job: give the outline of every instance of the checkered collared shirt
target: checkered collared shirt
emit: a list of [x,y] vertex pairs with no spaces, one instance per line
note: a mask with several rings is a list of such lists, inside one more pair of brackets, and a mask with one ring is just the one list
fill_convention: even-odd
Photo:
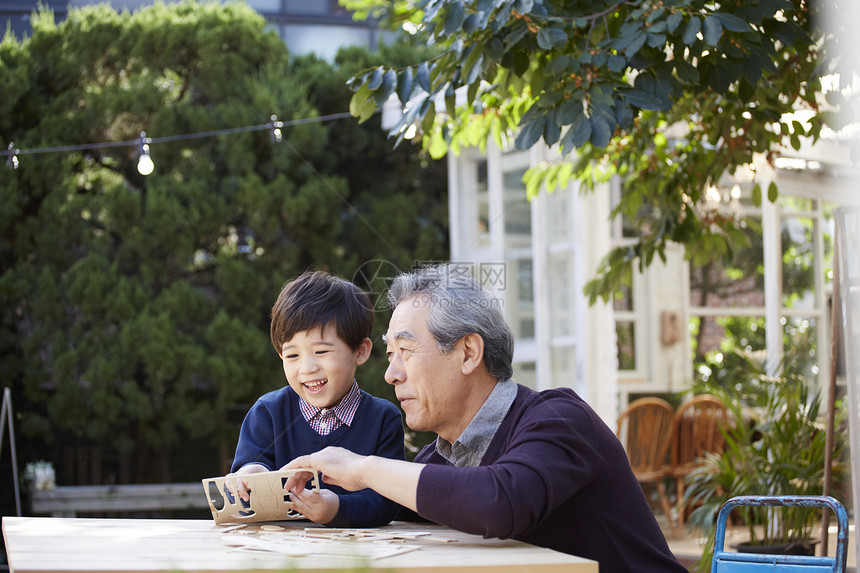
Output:
[[313,430],[324,436],[329,434],[343,425],[350,426],[361,399],[361,394],[357,382],[354,381],[350,389],[334,408],[317,408],[310,404],[300,397],[299,403],[302,414]]

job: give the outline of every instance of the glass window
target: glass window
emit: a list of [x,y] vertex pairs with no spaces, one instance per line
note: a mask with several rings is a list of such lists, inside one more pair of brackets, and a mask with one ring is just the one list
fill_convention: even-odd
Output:
[[551,348],[552,374],[552,387],[565,387],[576,388],[576,355],[574,346],[559,346]]
[[816,319],[807,317],[782,317],[781,322],[783,327],[785,352],[784,359],[784,371],[802,376],[808,380],[817,380],[819,373],[818,362],[820,358],[818,354],[818,327]]
[[531,205],[527,198],[522,178],[525,172],[525,168],[503,172],[503,212],[506,250],[526,248],[531,248]]
[[570,337],[575,335],[575,309],[574,302],[578,294],[574,290],[574,257],[572,252],[562,252],[560,253],[551,253],[549,257],[550,319],[551,337]]
[[536,370],[535,362],[520,362],[513,364],[513,373],[512,380],[533,389],[537,389]]
[[698,364],[712,362],[721,360],[721,356],[736,350],[748,353],[762,353],[766,350],[765,329],[765,318],[760,316],[748,317],[730,316],[732,317],[694,316],[690,321],[691,348],[694,362]]
[[815,307],[815,272],[814,223],[812,218],[806,217],[790,217],[783,217],[781,229],[782,245],[782,281],[783,291],[782,304],[785,308],[809,310]]
[[780,195],[778,198],[777,203],[783,211],[789,213],[793,212],[798,213],[810,212],[816,209],[817,205],[817,200],[794,196],[784,196]]
[[720,386],[737,389],[750,380],[749,363],[764,364],[767,357],[765,338],[764,317],[695,317],[690,324],[690,330],[694,340],[698,345],[694,350],[696,356],[694,361],[695,377],[703,381],[710,381]]
[[507,260],[507,277],[505,282],[506,296],[506,316],[514,334],[515,338],[531,338],[535,337],[534,312],[534,290],[532,260],[528,258]]
[[613,299],[613,308],[617,311],[634,311],[633,293],[632,289],[627,285],[622,285],[619,293],[617,293]]
[[508,271],[506,299],[507,318],[517,339],[533,339],[535,334],[534,279],[533,272],[532,245],[531,204],[528,200],[522,178],[527,167],[528,155],[521,152],[512,152],[502,154],[502,224],[504,232],[504,256]]
[[523,309],[527,309],[532,307],[534,303],[533,274],[533,265],[531,259],[521,259],[516,261],[517,267],[517,278],[518,306]]
[[[638,292],[644,287],[637,274],[632,278],[634,285],[622,285],[612,299],[615,321],[617,367],[620,373],[628,375],[633,374],[642,363],[637,357],[637,335],[638,325],[644,319],[637,311],[635,300],[636,296],[647,296],[647,292]],[[631,244],[630,239],[638,237],[643,226],[647,226],[651,217],[649,208],[636,213],[618,212],[612,224],[612,246],[615,248]],[[616,177],[611,184],[611,206],[614,211],[619,207],[623,183]]]
[[641,235],[643,228],[646,232],[657,217],[656,217],[651,209],[643,209],[632,218],[623,213],[618,215],[621,219],[622,237],[635,239]]
[[618,320],[616,324],[617,353],[618,365],[618,370],[636,370],[636,364],[635,323],[633,322]]
[[572,243],[574,239],[573,213],[572,210],[573,199],[571,191],[567,189],[559,189],[547,195],[548,229],[548,236],[550,244],[557,244]]
[[280,12],[281,8],[281,0],[248,0],[248,5],[252,8],[258,11],[263,12]]
[[477,205],[477,211],[473,216],[469,224],[473,226],[472,232],[467,236],[475,236],[477,245],[480,246],[490,246],[489,218],[489,198],[487,172],[487,163],[486,159],[481,159],[473,164],[475,185],[475,196],[473,200]]
[[371,30],[367,28],[351,26],[301,24],[293,25],[288,24],[283,27],[283,36],[290,51],[297,54],[305,54],[314,53],[321,58],[333,62],[339,47],[353,45],[370,47],[372,38]]
[[[644,232],[648,231],[659,217],[656,208],[650,205],[643,205],[633,212],[628,203],[626,210],[620,210],[614,215],[613,226],[613,237],[616,239],[636,239]],[[623,184],[616,179],[611,185],[612,205],[613,210],[620,207],[620,203]]]
[[305,0],[285,0],[285,8],[288,13],[301,14],[326,15],[344,15],[349,14],[347,10],[339,6],[338,0],[315,0],[311,1]]
[[764,307],[764,257],[762,231],[760,221],[751,218],[745,231],[747,239],[747,245],[736,245],[734,260],[730,263],[724,263],[718,260],[709,261],[706,265],[698,267],[690,266],[690,301],[692,307]]
[[753,200],[752,190],[754,185],[752,180],[738,183],[731,186],[728,194],[729,208],[737,211],[744,212],[748,214],[756,213],[760,213],[760,206],[757,206]]
[[822,269],[825,279],[825,284],[832,285],[834,278],[834,252],[835,226],[834,211],[837,207],[837,205],[825,202],[822,207],[823,209],[823,217],[821,222],[824,244],[824,260],[822,263]]
[[452,219],[451,224],[455,225],[460,235],[456,238],[457,244],[452,246],[456,252],[461,254],[466,253],[479,258],[478,252],[489,248],[491,244],[489,213],[489,199],[487,169],[487,159],[483,157],[470,158],[464,154],[464,160],[459,162],[460,167],[458,171],[459,187],[457,195],[459,214],[456,221]]
[[[781,367],[815,382],[820,378],[822,365],[819,343],[821,324],[827,322],[824,294],[816,291],[823,285],[825,293],[833,279],[833,204],[803,197],[780,196],[778,203],[780,241],[772,246],[780,262],[780,291],[775,292],[782,313],[778,324],[769,326],[782,330],[781,346],[768,348],[765,338],[763,261],[765,245],[759,217],[747,217],[747,244],[736,250],[733,261],[729,263],[711,262],[705,266],[690,269],[691,303],[694,316],[698,309],[710,309],[692,317],[690,324],[691,348],[697,375],[704,378],[725,371],[724,361],[736,350],[758,354],[763,362],[769,353],[782,357]],[[733,312],[713,312],[722,307]],[[752,313],[748,309],[762,309]]]

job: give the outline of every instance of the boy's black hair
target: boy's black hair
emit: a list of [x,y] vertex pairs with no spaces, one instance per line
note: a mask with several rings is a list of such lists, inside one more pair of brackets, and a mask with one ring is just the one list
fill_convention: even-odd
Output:
[[331,324],[335,327],[338,337],[353,350],[357,350],[364,339],[370,337],[373,324],[373,316],[372,307],[368,295],[358,287],[350,282],[322,271],[308,271],[285,284],[272,308],[272,318],[270,330],[271,342],[280,355],[284,343],[290,340],[296,333],[319,327],[323,330]]

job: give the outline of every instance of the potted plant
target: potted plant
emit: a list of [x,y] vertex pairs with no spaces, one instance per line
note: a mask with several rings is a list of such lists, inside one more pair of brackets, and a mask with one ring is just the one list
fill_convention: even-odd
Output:
[[[716,515],[724,502],[737,495],[821,495],[824,487],[826,431],[819,419],[820,395],[811,392],[807,383],[801,376],[788,372],[775,376],[768,375],[762,362],[750,354],[737,350],[725,359],[722,374],[694,385],[697,390],[719,395],[729,407],[733,422],[725,432],[725,448],[721,453],[709,455],[703,464],[687,478],[685,496],[691,506],[697,506],[690,516],[690,524],[701,531],[708,539],[699,569],[708,570],[713,549],[713,532]],[[813,530],[820,521],[820,510],[798,507],[746,507],[735,509],[736,518],[741,518],[748,531],[750,545],[741,549],[746,552],[770,552],[775,553],[808,552],[814,548]],[[834,440],[834,465],[838,465],[844,442]]]

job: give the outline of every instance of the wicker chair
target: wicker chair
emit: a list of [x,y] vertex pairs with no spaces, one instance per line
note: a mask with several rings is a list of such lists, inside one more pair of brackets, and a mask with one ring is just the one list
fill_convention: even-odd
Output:
[[661,507],[671,526],[675,528],[671,506],[664,483],[669,474],[668,458],[673,418],[673,407],[667,402],[659,398],[649,397],[635,400],[622,412],[617,421],[617,435],[624,446],[633,472],[647,494],[650,487],[656,487]]
[[727,405],[714,395],[702,394],[694,397],[680,406],[675,412],[672,425],[671,456],[671,464],[668,474],[675,479],[677,492],[676,503],[679,528],[684,526],[687,509],[684,499],[684,480],[693,470],[700,466],[706,454],[721,452],[724,445],[723,431],[727,428],[729,420]]

